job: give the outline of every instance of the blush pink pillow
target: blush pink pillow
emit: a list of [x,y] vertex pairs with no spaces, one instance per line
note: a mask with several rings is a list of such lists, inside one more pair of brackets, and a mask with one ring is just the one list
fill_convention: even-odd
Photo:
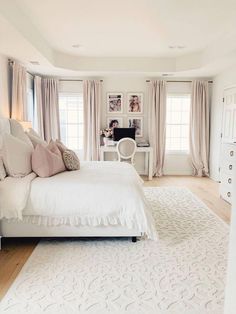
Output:
[[40,177],[49,177],[66,170],[60,151],[55,143],[50,143],[49,145],[45,147],[44,145],[40,144],[37,145],[33,153],[32,154],[32,170]]

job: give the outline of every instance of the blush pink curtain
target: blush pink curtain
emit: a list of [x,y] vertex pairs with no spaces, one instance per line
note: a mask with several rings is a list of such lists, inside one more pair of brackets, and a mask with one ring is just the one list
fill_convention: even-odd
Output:
[[165,154],[166,129],[166,82],[163,80],[156,80],[148,82],[149,106],[149,140],[150,144],[153,148],[153,168],[154,172],[153,175],[158,177],[163,175],[163,170]]
[[101,99],[102,84],[100,81],[90,80],[85,80],[83,83],[83,92],[84,114],[84,159],[90,161],[95,160],[99,160],[100,144],[100,121]]
[[196,176],[209,176],[209,132],[210,134],[209,125],[209,102],[208,81],[199,81],[197,80],[192,82],[191,104],[190,119],[190,153],[195,177]]

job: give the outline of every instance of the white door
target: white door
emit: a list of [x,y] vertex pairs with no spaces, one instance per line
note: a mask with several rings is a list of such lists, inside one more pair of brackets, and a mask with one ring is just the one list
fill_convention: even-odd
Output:
[[232,87],[234,88],[229,88],[224,91],[224,109],[223,116],[222,135],[222,142],[231,143],[236,142],[236,87]]

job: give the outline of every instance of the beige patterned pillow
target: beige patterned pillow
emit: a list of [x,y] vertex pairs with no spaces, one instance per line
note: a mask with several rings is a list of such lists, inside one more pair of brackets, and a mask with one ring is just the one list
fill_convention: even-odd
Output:
[[76,155],[74,151],[70,150],[65,150],[63,153],[63,157],[64,163],[68,171],[69,170],[79,170],[80,168],[80,162],[78,156]]

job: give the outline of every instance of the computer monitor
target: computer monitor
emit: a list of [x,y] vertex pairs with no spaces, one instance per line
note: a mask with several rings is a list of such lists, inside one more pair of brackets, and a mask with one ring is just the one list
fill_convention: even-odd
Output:
[[135,140],[135,128],[114,128],[113,131],[113,139],[114,141],[118,141],[123,138],[127,138],[125,137],[131,138]]

